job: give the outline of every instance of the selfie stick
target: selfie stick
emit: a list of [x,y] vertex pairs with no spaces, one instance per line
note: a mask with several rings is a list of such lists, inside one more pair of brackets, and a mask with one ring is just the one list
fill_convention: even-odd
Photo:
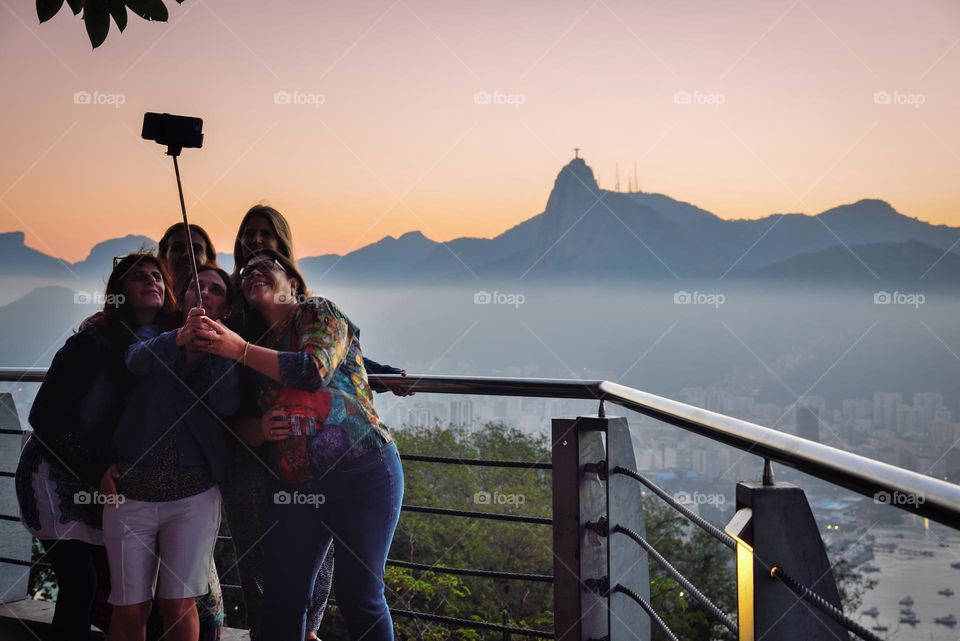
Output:
[[181,210],[186,234],[194,280],[194,284],[196,288],[196,295],[197,307],[202,307],[201,289],[199,280],[198,269],[192,239],[191,229],[188,222],[181,180],[178,163],[179,148],[170,147],[167,153],[173,157],[174,165],[178,188]]

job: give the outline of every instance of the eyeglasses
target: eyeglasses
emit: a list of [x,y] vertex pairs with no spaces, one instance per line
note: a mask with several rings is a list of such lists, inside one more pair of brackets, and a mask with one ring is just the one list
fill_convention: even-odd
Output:
[[247,280],[257,273],[263,274],[267,274],[274,269],[278,269],[285,274],[289,273],[278,260],[274,259],[260,261],[250,264],[240,269],[239,275],[242,280]]

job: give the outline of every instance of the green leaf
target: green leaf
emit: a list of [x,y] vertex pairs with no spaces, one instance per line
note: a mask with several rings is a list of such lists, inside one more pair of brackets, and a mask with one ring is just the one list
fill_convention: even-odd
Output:
[[66,0],[71,9],[74,15],[78,15],[84,6],[84,0]]
[[83,18],[89,38],[94,49],[101,45],[105,39],[109,30],[109,12],[107,6],[106,0],[86,0],[83,13]]
[[40,23],[46,22],[59,12],[63,4],[63,0],[37,0],[36,3],[37,13]]
[[143,19],[151,21],[167,21],[168,17],[168,12],[162,0],[124,0],[127,7]]
[[123,0],[109,0],[109,12],[119,30],[123,32],[127,24],[127,16],[126,7]]

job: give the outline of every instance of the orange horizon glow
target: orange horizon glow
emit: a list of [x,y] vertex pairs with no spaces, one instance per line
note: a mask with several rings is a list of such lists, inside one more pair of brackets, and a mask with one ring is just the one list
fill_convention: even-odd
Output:
[[[81,22],[65,8],[51,22],[37,26],[33,4],[0,8],[0,66],[8,88],[0,130],[6,153],[0,157],[0,231],[25,231],[28,246],[70,261],[82,260],[96,242],[135,233],[155,239],[180,216],[172,165],[161,148],[138,137],[143,111],[166,111],[205,118],[205,149],[184,151],[181,160],[189,218],[209,231],[219,251],[230,251],[240,218],[252,203],[269,203],[289,217],[300,256],[348,252],[388,236],[418,230],[437,242],[465,236],[493,237],[542,211],[555,178],[577,145],[603,187],[612,190],[618,165],[622,192],[636,169],[639,189],[687,201],[727,219],[757,218],[776,213],[815,213],[866,198],[884,199],[905,215],[959,227],[960,127],[960,8],[949,1],[828,3],[824,1],[708,4],[684,1],[656,7],[621,1],[457,4],[428,2],[286,3],[282,6],[186,0],[181,6],[169,1],[170,23],[152,25],[133,17],[123,35],[113,28],[104,45],[92,52]],[[75,102],[84,91],[102,104]]]

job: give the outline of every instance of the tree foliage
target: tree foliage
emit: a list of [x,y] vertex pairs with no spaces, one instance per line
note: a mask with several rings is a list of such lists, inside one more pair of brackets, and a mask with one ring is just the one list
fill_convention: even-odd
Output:
[[[65,0],[74,15],[78,15],[82,12],[82,18],[90,41],[94,49],[98,47],[104,42],[109,31],[111,18],[121,33],[127,27],[127,10],[148,21],[164,22],[168,20],[168,11],[163,0]],[[42,24],[54,17],[63,8],[64,0],[36,0],[37,17]],[[184,0],[176,0],[179,5]]]

